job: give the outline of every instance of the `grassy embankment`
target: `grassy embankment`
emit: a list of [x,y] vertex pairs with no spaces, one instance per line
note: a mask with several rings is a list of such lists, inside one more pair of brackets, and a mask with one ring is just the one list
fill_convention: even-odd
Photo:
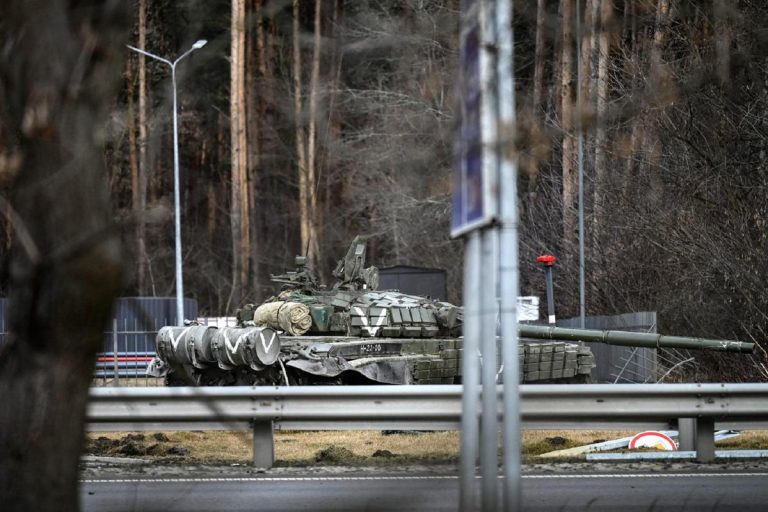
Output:
[[[276,466],[325,464],[330,465],[360,464],[365,465],[429,464],[452,463],[458,462],[459,444],[459,432],[420,432],[386,433],[379,431],[288,431],[275,433]],[[157,458],[192,463],[248,464],[252,457],[252,439],[249,432],[169,432],[159,434],[149,433],[145,434],[101,433],[88,435],[87,454]],[[539,461],[535,456],[543,453],[626,436],[633,433],[614,431],[525,431],[523,437],[523,454],[526,462]],[[718,443],[718,449],[768,449],[768,431],[746,432],[739,437]]]

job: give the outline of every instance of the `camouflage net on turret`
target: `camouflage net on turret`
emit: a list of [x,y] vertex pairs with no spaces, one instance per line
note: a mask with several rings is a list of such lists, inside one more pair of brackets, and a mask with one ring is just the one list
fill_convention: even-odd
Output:
[[254,323],[258,326],[264,326],[283,331],[287,334],[294,336],[299,336],[304,334],[309,330],[312,325],[312,319],[309,307],[301,303],[293,302],[276,301],[263,304],[256,309],[254,313]]

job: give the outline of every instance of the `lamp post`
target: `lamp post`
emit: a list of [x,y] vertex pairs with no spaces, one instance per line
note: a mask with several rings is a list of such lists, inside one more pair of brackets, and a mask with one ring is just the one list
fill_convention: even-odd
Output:
[[184,320],[182,262],[180,216],[180,195],[179,162],[178,135],[177,91],[176,72],[176,67],[178,63],[192,52],[203,47],[208,42],[202,39],[195,42],[192,47],[173,61],[158,56],[144,50],[126,44],[129,49],[169,65],[171,69],[173,92],[173,128],[174,150],[174,201],[175,223],[175,251],[176,293],[177,321],[178,325],[182,325]]

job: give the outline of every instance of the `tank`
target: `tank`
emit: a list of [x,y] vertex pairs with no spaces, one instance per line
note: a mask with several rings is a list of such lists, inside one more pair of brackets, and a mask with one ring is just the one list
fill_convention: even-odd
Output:
[[[378,269],[365,266],[366,242],[357,236],[332,273],[336,280],[332,287],[321,286],[303,257],[296,257],[296,270],[271,277],[282,291],[259,306],[249,304],[236,311],[237,327],[218,328],[194,324],[162,327],[157,336],[157,356],[148,367],[148,374],[165,377],[168,385],[304,385],[327,384],[453,384],[462,382],[463,308],[428,297],[404,294],[394,290],[378,290]],[[739,341],[711,340],[644,333],[563,328],[520,323],[518,351],[521,381],[528,383],[569,383],[590,382],[595,360],[590,348],[581,342],[594,342],[630,346],[711,350],[750,353],[755,344]]]

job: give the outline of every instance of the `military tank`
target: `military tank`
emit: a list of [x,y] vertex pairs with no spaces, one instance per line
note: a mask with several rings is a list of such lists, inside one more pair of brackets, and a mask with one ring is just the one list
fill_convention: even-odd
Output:
[[[329,384],[452,384],[462,382],[463,308],[427,297],[404,294],[394,290],[378,290],[378,269],[365,266],[366,243],[364,237],[357,237],[333,272],[336,282],[332,287],[321,286],[303,257],[296,257],[296,270],[271,277],[281,288],[280,293],[258,306],[249,303],[236,312],[237,326],[220,328],[196,324],[163,327],[156,337],[157,357],[149,364],[148,373],[156,377],[165,376],[168,385],[302,385]],[[519,358],[521,381],[528,383],[581,383],[590,381],[596,358],[584,341],[641,347],[697,349],[750,353],[755,345],[746,342],[678,337],[644,333],[561,328],[520,323]]]

